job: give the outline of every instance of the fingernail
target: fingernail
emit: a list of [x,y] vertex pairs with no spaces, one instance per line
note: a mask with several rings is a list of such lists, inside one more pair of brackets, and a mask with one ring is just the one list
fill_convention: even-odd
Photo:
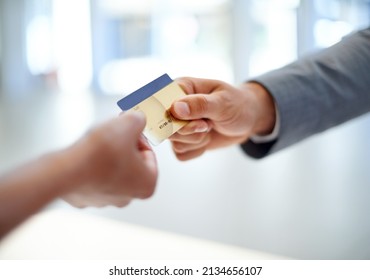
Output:
[[146,119],[146,116],[144,112],[140,111],[132,111],[131,113],[139,118]]
[[134,117],[134,118],[139,120],[142,121],[146,122],[146,116],[144,112],[140,111],[129,111],[127,112],[126,112],[122,115],[126,115],[129,114]]
[[204,125],[199,126],[195,128],[195,132],[198,133],[200,133],[207,132],[209,128],[208,129],[208,125],[204,124]]
[[176,112],[179,117],[186,117],[190,115],[190,109],[187,103],[183,102],[179,101],[181,102],[175,102],[174,107],[175,112]]

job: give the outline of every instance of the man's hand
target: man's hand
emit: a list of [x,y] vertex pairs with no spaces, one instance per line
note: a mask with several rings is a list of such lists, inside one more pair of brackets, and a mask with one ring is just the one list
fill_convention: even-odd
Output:
[[247,83],[238,88],[221,81],[195,78],[181,78],[176,80],[183,89],[189,95],[172,103],[171,112],[176,118],[191,121],[186,126],[170,137],[173,149],[178,159],[183,160],[191,159],[199,156],[209,149],[213,149],[246,142],[250,136],[257,134],[262,135],[271,132],[275,124],[275,109],[274,102],[270,94],[260,85],[256,83]]

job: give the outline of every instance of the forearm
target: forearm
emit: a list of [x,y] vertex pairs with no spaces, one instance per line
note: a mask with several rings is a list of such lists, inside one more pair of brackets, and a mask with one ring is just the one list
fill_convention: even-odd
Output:
[[56,198],[64,194],[75,184],[78,177],[74,173],[73,166],[75,162],[69,160],[69,151],[67,152],[57,152],[48,154],[5,175],[0,180],[0,238],[2,237],[17,225],[30,216],[38,211]]

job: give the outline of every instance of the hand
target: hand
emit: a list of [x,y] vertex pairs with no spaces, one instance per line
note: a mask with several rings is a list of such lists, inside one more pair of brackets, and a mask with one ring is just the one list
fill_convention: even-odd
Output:
[[145,125],[145,116],[137,113],[126,113],[93,129],[77,142],[68,148],[51,153],[48,153],[5,174],[0,177],[0,238],[6,234],[27,218],[58,197],[62,197],[68,202],[77,207],[114,205],[119,206],[125,206],[134,198],[146,198],[151,196],[154,192],[157,176],[157,166],[155,156],[151,148],[141,135]]
[[63,198],[72,205],[79,207],[113,205],[121,207],[125,206],[134,198],[148,198],[153,194],[155,187],[157,176],[157,166],[154,153],[149,145],[141,133],[145,125],[145,116],[138,113],[123,113],[117,118],[101,125],[93,129],[82,139],[70,148],[68,153],[72,161],[74,157],[78,164],[74,164],[75,168],[75,179],[68,192]]
[[176,133],[170,137],[173,149],[178,159],[183,160],[191,159],[199,156],[209,149],[213,149],[246,142],[250,136],[256,134],[266,134],[272,131],[275,123],[275,108],[273,100],[270,94],[260,85],[256,83],[245,83],[239,89],[222,81],[193,78],[181,78],[176,80],[183,89],[189,95],[172,103],[171,112],[176,118],[191,121]]

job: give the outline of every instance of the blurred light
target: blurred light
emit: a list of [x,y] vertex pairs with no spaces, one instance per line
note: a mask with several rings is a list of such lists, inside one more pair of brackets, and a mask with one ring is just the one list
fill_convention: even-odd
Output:
[[231,2],[228,0],[201,0],[203,1],[195,0],[180,1],[176,0],[162,0],[164,3],[173,5],[173,7],[177,7],[177,10],[180,10],[184,12],[201,13],[209,13],[214,10],[225,5],[229,4]]
[[259,1],[255,0],[253,3],[253,15],[257,29],[253,36],[256,36],[256,42],[253,47],[253,51],[250,57],[249,68],[249,75],[254,76],[259,75],[276,68],[281,67],[297,58],[297,24],[296,9],[298,2],[294,0],[276,1]]
[[150,57],[138,57],[112,61],[105,64],[100,73],[99,80],[100,85],[104,93],[109,94],[127,94],[137,89],[166,72],[165,68],[158,58]]
[[179,52],[179,50],[185,51],[194,48],[196,41],[197,36],[200,28],[198,22],[194,16],[177,16],[172,16],[166,18],[163,23],[162,32],[163,39],[167,41],[162,44],[167,47],[166,52]]
[[154,4],[159,1],[153,0],[128,1],[114,0],[100,0],[99,2],[99,6],[103,11],[111,16],[132,15],[130,14],[137,15],[145,15],[150,13],[152,9],[153,4]]
[[136,90],[152,80],[167,72],[173,79],[183,76],[190,76],[217,79],[229,82],[233,82],[233,73],[230,64],[226,61],[220,58],[215,57],[211,55],[199,54],[200,55],[180,56],[175,58],[161,59],[153,57],[148,57],[132,58],[112,61],[106,64],[101,71],[99,77],[99,82],[102,89],[105,94],[116,95],[114,94],[126,95]]
[[[108,20],[112,20],[112,16],[117,16],[121,11],[122,21],[130,12],[132,16],[140,16],[144,13],[148,12],[147,16],[149,25],[150,39],[145,43],[150,44],[148,53],[144,56],[138,57],[123,55],[106,62],[99,72],[99,84],[103,92],[109,94],[127,94],[131,92],[164,73],[168,73],[173,79],[182,76],[194,76],[206,78],[216,78],[228,81],[233,81],[233,75],[228,48],[230,32],[228,23],[230,9],[220,10],[221,5],[230,3],[230,0],[183,1],[163,0],[143,1],[140,11],[136,1],[121,1],[111,0],[98,2],[105,9],[117,11],[108,14]],[[124,39],[129,40],[128,36]]]
[[112,16],[131,15],[149,15],[151,12],[159,7],[163,8],[164,7],[168,8],[169,6],[171,10],[181,10],[182,12],[199,13],[207,13],[212,10],[225,4],[229,3],[229,0],[188,0],[184,1],[174,0],[148,0],[132,1],[110,0],[100,0],[99,5],[104,11]]
[[82,90],[86,89],[90,86],[92,78],[92,61],[91,38],[90,9],[90,0],[84,0],[74,1],[72,0],[53,0],[53,20],[55,39],[55,49],[58,68],[58,81],[61,89],[72,90]]
[[27,35],[27,61],[30,72],[34,75],[45,74],[53,70],[52,41],[52,35],[51,24],[50,19],[45,16],[37,16],[32,20],[28,26],[26,31]]

